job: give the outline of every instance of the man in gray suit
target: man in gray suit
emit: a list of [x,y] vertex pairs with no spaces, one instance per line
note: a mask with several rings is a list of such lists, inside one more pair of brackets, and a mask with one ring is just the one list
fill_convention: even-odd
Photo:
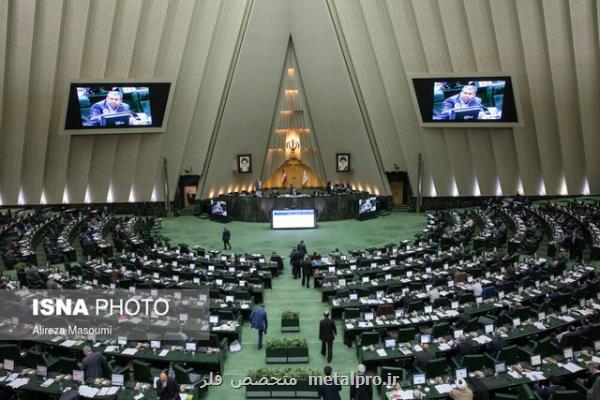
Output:
[[84,372],[84,378],[87,380],[95,379],[103,376],[103,368],[106,368],[107,371],[110,371],[110,367],[107,362],[106,358],[99,352],[92,352],[91,347],[86,345],[83,349],[84,356],[85,356],[81,362],[81,367]]

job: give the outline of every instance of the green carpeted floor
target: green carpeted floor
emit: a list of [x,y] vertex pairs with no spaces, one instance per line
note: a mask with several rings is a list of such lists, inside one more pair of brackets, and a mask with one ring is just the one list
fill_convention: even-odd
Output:
[[[265,291],[265,304],[270,326],[266,339],[282,337],[304,337],[309,341],[309,364],[297,364],[298,367],[308,367],[321,370],[326,363],[320,352],[320,343],[318,339],[318,323],[327,304],[321,302],[320,290],[301,288],[300,281],[292,278],[287,257],[292,249],[300,240],[304,240],[310,253],[314,251],[327,254],[337,247],[344,253],[351,249],[358,249],[410,239],[424,228],[425,220],[423,215],[404,213],[392,213],[391,215],[362,222],[352,220],[320,223],[316,230],[300,230],[272,231],[269,224],[233,222],[226,225],[232,234],[231,243],[235,252],[262,253],[268,255],[276,249],[286,260],[284,274],[273,280],[273,289]],[[223,386],[210,388],[206,400],[224,400],[245,399],[244,389],[232,389],[229,381],[244,378],[248,370],[266,367],[264,350],[257,350],[257,333],[245,324],[242,333],[242,351],[228,354],[224,365]],[[206,249],[222,249],[221,235],[224,225],[194,217],[177,217],[163,220],[163,234],[171,239],[171,246],[182,242],[191,245],[200,245]],[[349,373],[358,363],[355,349],[345,348],[339,335],[334,344],[332,367],[339,373]],[[301,333],[280,333],[280,318],[282,310],[300,311]],[[342,398],[348,398],[348,387],[342,390]],[[280,364],[268,364],[275,368],[289,366]],[[338,320],[337,329],[341,334],[341,327]]]

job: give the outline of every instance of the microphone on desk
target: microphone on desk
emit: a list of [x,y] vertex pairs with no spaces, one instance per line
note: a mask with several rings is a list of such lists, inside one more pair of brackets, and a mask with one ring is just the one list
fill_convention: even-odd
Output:
[[480,102],[476,101],[478,100],[473,99],[473,101],[485,111],[489,111],[487,106],[486,106]]

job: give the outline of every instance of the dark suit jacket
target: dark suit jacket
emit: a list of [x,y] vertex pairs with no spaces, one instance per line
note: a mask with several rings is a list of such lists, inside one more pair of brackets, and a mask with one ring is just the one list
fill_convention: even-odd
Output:
[[300,242],[297,246],[297,251],[301,253],[303,255],[307,254],[307,248],[305,244],[301,243]]
[[108,368],[108,364],[102,353],[98,352],[93,352],[82,359],[81,363],[82,369],[84,372],[84,379],[95,379],[103,376],[103,366]]
[[173,378],[168,377],[166,383],[166,387],[162,389],[162,384],[160,379],[156,381],[156,385],[157,393],[159,400],[178,400],[178,390],[176,382]]
[[455,346],[453,354],[457,354],[463,356],[472,354],[472,348],[471,344],[465,341],[466,342],[462,342]]
[[320,321],[319,328],[319,339],[322,341],[330,341],[334,340],[337,333],[335,322],[329,318],[325,318]]
[[488,352],[493,355],[496,355],[497,352],[505,346],[505,341],[501,338],[495,338],[495,339],[491,341],[488,345]]
[[469,320],[470,318],[468,314],[464,313],[465,314],[460,315],[458,319],[455,321],[454,326],[459,329],[464,327]]
[[534,383],[533,388],[542,399],[545,400],[549,399],[551,395],[555,392],[559,390],[565,390],[567,389],[563,386],[559,385],[553,385],[544,387],[540,387],[538,383]]
[[336,385],[332,383],[328,385],[324,384],[318,386],[318,396],[324,400],[341,400],[339,392],[342,390],[341,385]]
[[290,264],[293,266],[299,266],[303,255],[302,254],[302,253],[298,251],[294,251],[290,253]]
[[[365,383],[356,388],[356,384],[350,385],[350,400],[372,400],[372,396],[373,394],[372,390],[372,386]],[[365,380],[367,377],[365,375]]]
[[311,276],[312,274],[312,265],[310,261],[306,259],[305,259],[300,263],[302,272],[304,275]]
[[430,351],[420,351],[422,352],[417,352],[415,356],[415,361],[414,365],[423,369],[425,368],[428,362],[429,361],[436,358],[435,353]]

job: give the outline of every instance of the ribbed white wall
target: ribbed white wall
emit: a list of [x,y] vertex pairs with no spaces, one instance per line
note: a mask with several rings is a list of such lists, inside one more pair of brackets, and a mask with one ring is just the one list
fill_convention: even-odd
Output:
[[[374,92],[374,96],[365,96],[370,115],[384,121],[394,120],[395,137],[391,138],[385,129],[375,130],[380,148],[394,148],[404,156],[413,186],[416,181],[416,153],[423,153],[425,164],[424,193],[430,195],[432,181],[438,195],[453,195],[453,181],[460,195],[474,195],[478,184],[482,195],[496,195],[498,181],[504,194],[515,194],[520,182],[526,194],[538,194],[543,181],[547,194],[560,194],[565,182],[569,194],[583,194],[586,176],[592,193],[600,192],[600,173],[597,154],[600,149],[600,139],[592,127],[598,127],[600,87],[598,73],[600,50],[598,43],[598,4],[592,0],[477,0],[408,0],[404,1],[330,0],[338,11],[363,93]],[[410,73],[501,72],[510,73],[516,81],[524,126],[513,129],[419,129],[408,90]],[[390,171],[399,158],[387,151],[381,151],[385,169]]]
[[[20,189],[24,202],[31,204],[39,204],[43,193],[47,203],[83,202],[85,197],[92,202],[106,202],[111,191],[113,202],[150,200],[155,186],[161,184],[161,157],[168,158],[170,184],[173,189],[183,168],[193,167],[194,172],[201,170],[206,156],[206,143],[201,139],[208,136],[212,128],[248,0],[223,1],[201,0],[0,0],[0,174],[0,199],[3,204],[17,204]],[[59,135],[60,128],[64,121],[62,111],[69,81],[99,78],[156,78],[172,80],[175,86],[167,132],[160,134],[93,135],[77,136]],[[157,201],[163,197],[159,187]]]
[[[521,183],[527,194],[538,194],[543,186],[547,194],[583,193],[587,177],[591,193],[600,193],[600,136],[596,133],[600,122],[600,52],[598,26],[599,4],[594,0],[298,0],[294,1],[252,0],[0,0],[0,200],[1,204],[39,203],[44,196],[47,203],[82,202],[86,198],[93,202],[150,200],[154,191],[161,200],[161,159],[167,157],[172,190],[182,170],[191,167],[193,173],[208,172],[201,197],[235,186],[250,185],[250,178],[232,172],[235,154],[252,152],[255,170],[261,170],[287,39],[292,34],[328,179],[350,181],[388,193],[379,166],[392,171],[395,163],[408,172],[415,189],[418,153],[424,154],[424,194],[451,195],[496,194],[499,187],[504,194],[514,194]],[[147,134],[68,136],[59,134],[69,81],[100,78],[168,78],[176,85],[167,130],[164,134]],[[509,72],[514,78],[521,107],[523,126],[515,129],[420,129],[409,92],[409,73],[493,72]],[[251,3],[253,8],[217,137],[211,139],[245,11]],[[351,176],[335,174],[335,152],[352,152],[354,171]],[[368,137],[355,91],[363,97],[374,136]],[[350,61],[355,75],[349,76],[346,61]],[[255,104],[248,101],[252,92],[257,93]],[[330,7],[338,19],[331,20]],[[339,37],[348,45],[340,47]],[[359,87],[351,86],[355,77]]]

